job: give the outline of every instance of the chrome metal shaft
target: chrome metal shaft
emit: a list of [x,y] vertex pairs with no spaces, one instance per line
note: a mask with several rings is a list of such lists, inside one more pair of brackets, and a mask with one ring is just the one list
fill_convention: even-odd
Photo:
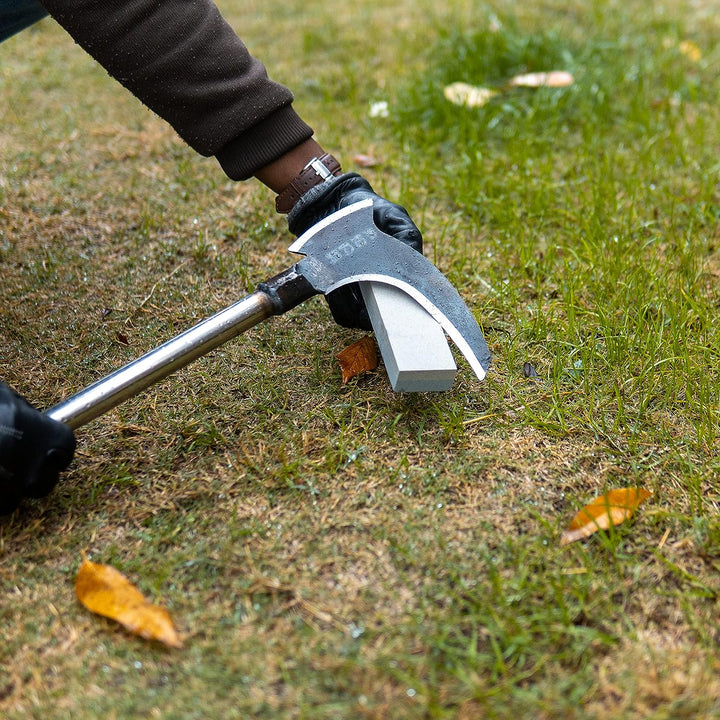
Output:
[[47,415],[74,428],[80,427],[215,348],[278,312],[272,300],[265,292],[258,291],[201,322],[179,335],[46,411]]

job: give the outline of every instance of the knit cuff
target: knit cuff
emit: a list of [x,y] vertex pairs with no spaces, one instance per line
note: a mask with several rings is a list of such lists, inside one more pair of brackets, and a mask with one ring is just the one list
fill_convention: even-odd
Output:
[[225,173],[233,180],[247,180],[260,170],[310,138],[313,134],[312,128],[304,122],[291,106],[285,106],[277,111],[224,146],[215,156]]

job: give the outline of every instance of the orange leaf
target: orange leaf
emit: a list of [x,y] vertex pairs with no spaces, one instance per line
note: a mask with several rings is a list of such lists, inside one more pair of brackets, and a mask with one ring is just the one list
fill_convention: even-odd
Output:
[[168,611],[164,608],[147,602],[141,593],[119,572],[111,566],[98,564],[84,560],[77,574],[75,588],[79,601],[90,611],[117,621],[133,633],[147,639],[157,640],[173,648],[182,648],[182,643],[174,627]]
[[565,545],[589,536],[602,529],[606,529],[619,524],[631,517],[641,502],[651,495],[651,491],[641,488],[624,488],[611,490],[595,499],[578,512],[560,539],[560,545]]
[[376,369],[378,363],[376,350],[374,341],[369,335],[349,346],[335,356],[339,361],[342,373],[342,383],[345,384],[354,377],[365,371],[371,371]]

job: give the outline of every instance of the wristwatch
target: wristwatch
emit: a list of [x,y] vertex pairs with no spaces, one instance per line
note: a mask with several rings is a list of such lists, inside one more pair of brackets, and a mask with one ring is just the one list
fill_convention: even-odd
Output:
[[311,188],[326,181],[342,172],[339,161],[328,152],[319,157],[315,157],[308,162],[302,170],[276,198],[276,209],[278,213],[286,214],[292,209],[301,196]]

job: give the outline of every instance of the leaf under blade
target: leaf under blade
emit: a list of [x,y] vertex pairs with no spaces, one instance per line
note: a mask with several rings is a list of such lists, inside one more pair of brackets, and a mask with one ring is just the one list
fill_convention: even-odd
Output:
[[183,644],[174,626],[167,610],[163,607],[149,603],[135,586],[127,580],[124,575],[111,566],[93,563],[85,559],[77,573],[75,586],[76,594],[80,602],[90,611],[117,621],[131,632],[146,639],[157,640],[170,647],[181,648]]
[[336,355],[340,365],[342,373],[342,385],[346,384],[349,380],[363,372],[375,370],[378,363],[376,350],[374,340],[369,336],[365,336],[360,340],[350,345]]
[[565,545],[591,535],[600,530],[605,530],[612,526],[618,525],[633,515],[639,504],[653,493],[643,488],[622,488],[611,490],[596,498],[578,512],[560,538],[560,546]]

